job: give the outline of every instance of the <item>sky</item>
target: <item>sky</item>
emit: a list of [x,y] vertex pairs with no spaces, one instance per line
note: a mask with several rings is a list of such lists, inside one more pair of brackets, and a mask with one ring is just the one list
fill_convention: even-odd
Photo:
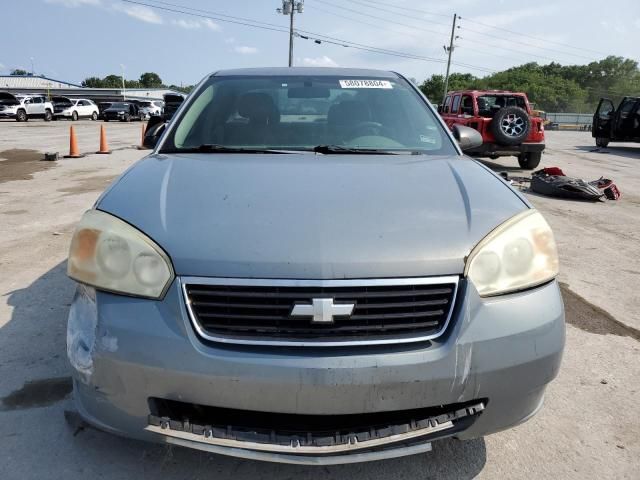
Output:
[[[640,61],[640,0],[539,0],[528,2],[496,0],[304,0],[304,13],[295,15],[295,26],[299,34],[310,38],[295,38],[294,64],[298,66],[337,66],[374,68],[397,71],[420,82],[431,75],[445,73],[446,55],[443,46],[448,45],[454,12],[459,15],[452,70],[481,76],[526,62],[574,64],[584,64],[613,54]],[[137,79],[142,72],[157,72],[166,84],[194,84],[213,71],[229,68],[288,65],[289,18],[276,12],[283,0],[136,0],[134,4],[122,0],[0,0],[3,9],[0,33],[0,75],[19,68],[61,80],[80,83],[85,77],[124,73],[127,79]],[[231,22],[260,24],[263,28],[256,28]]]

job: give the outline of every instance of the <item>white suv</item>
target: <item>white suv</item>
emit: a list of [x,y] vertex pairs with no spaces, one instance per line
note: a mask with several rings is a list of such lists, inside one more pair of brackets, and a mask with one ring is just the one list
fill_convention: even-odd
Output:
[[0,92],[0,118],[15,118],[18,122],[23,122],[35,117],[44,118],[45,121],[50,121],[53,117],[53,113],[54,109],[52,103],[43,96],[37,95],[12,94],[7,92]]
[[139,106],[142,119],[148,119],[153,115],[157,116],[161,116],[163,112],[164,102],[156,100],[154,101],[141,101],[137,102]]
[[67,118],[74,121],[80,118],[90,118],[93,120],[98,120],[99,111],[98,107],[92,100],[80,98],[79,99],[58,96],[52,98],[54,107],[54,116],[56,119],[61,118]]

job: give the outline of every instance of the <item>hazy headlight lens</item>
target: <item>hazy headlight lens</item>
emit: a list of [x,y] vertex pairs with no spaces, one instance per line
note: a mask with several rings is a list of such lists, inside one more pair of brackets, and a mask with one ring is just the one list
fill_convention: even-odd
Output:
[[99,289],[143,297],[160,298],[174,277],[172,266],[166,254],[150,239],[132,226],[109,214],[96,210],[90,210],[85,213],[74,234],[71,245],[68,263],[68,275],[77,281],[94,286]]
[[137,279],[144,285],[151,286],[161,285],[165,281],[167,274],[167,265],[157,255],[150,255],[146,253],[142,253],[134,260],[134,272]]
[[104,273],[110,277],[115,279],[119,279],[125,276],[129,271],[131,264],[131,251],[126,241],[118,236],[103,233],[100,237],[96,258],[98,264]]
[[558,272],[558,258],[556,245],[551,229],[540,213],[535,210],[528,210],[512,218],[494,230],[477,245],[468,257],[465,269],[465,273],[475,286],[481,296],[497,295],[536,286],[555,278]]

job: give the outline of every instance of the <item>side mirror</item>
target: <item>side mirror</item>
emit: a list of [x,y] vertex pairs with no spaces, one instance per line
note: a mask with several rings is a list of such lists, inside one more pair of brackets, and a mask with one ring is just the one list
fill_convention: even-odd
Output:
[[444,113],[443,112],[443,107],[442,105],[438,105],[437,108],[437,112],[440,114]]
[[153,149],[156,145],[162,134],[166,128],[166,124],[162,118],[158,116],[151,116],[147,124],[147,128],[146,128],[143,142],[143,146],[149,149]]
[[482,135],[476,130],[472,128],[464,126],[458,125],[454,125],[453,130],[453,136],[457,141],[460,147],[463,151],[475,148],[481,146],[483,143]]

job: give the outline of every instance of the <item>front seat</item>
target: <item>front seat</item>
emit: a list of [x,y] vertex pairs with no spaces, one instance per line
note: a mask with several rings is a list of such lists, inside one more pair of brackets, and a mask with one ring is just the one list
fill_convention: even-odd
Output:
[[280,113],[271,96],[265,93],[257,92],[250,92],[241,96],[238,101],[237,105],[238,115],[249,120],[242,128],[235,132],[238,138],[231,139],[233,144],[259,145],[273,144],[275,140],[277,127],[280,122]]

